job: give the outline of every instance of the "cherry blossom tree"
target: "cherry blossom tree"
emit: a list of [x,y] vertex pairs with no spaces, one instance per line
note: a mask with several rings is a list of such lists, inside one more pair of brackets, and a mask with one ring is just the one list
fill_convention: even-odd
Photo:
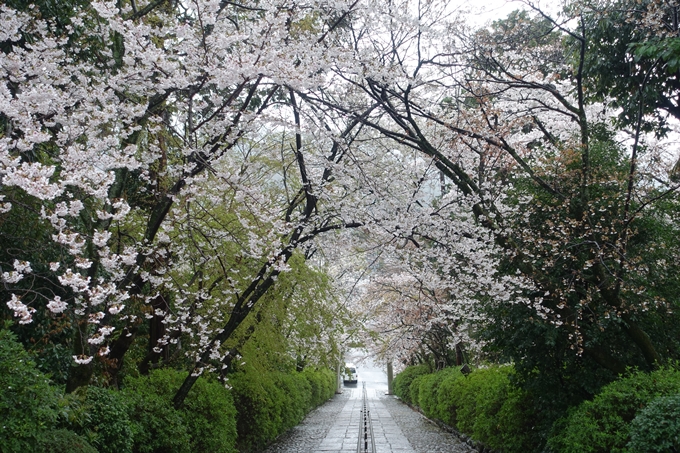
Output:
[[[663,332],[673,324],[678,187],[669,174],[676,157],[662,141],[645,133],[651,114],[665,108],[647,97],[650,87],[665,77],[673,100],[674,56],[664,54],[654,37],[630,50],[639,63],[626,124],[614,121],[619,103],[593,85],[593,53],[600,44],[589,29],[616,5],[573,1],[557,16],[526,3],[526,11],[474,30],[445,1],[266,1],[249,4],[216,0],[84,2],[72,0],[62,9],[47,1],[33,6],[11,1],[0,7],[0,234],[4,313],[20,326],[59,324],[59,341],[72,349],[66,388],[70,391],[98,377],[114,384],[129,350],[142,343],[146,356],[137,365],[143,372],[183,352],[190,374],[173,399],[179,407],[200,373],[228,370],[243,351],[267,341],[266,326],[289,331],[289,354],[304,363],[304,353],[346,328],[328,321],[329,312],[345,313],[357,307],[374,332],[364,339],[388,359],[407,360],[427,346],[439,357],[462,346],[516,361],[526,374],[573,368],[576,382],[584,369],[606,380],[629,365],[653,367],[676,353],[677,343]],[[324,267],[342,283],[347,304],[328,293],[315,305],[301,286],[326,287],[317,273]],[[645,12],[629,16],[631,26],[654,31],[671,16],[647,3]],[[311,306],[310,319],[318,328],[307,331],[293,320]]]
[[[678,187],[668,178],[671,160],[653,151],[653,139],[644,135],[642,125],[649,105],[643,96],[637,96],[638,113],[633,132],[615,134],[614,111],[608,99],[593,102],[586,95],[588,89],[586,75],[593,48],[586,19],[591,12],[585,3],[575,2],[555,17],[527,3],[529,12],[519,12],[482,30],[471,31],[438,2],[425,2],[417,5],[388,3],[374,17],[369,14],[351,22],[352,33],[348,43],[362,62],[359,73],[336,73],[341,86],[305,96],[307,100],[353,118],[397,144],[421,153],[459,193],[467,197],[474,221],[491,233],[498,248],[496,268],[531,281],[523,294],[530,303],[510,305],[502,297],[487,304],[502,353],[525,363],[528,376],[533,368],[562,370],[564,362],[576,364],[572,369],[604,370],[609,380],[632,364],[654,368],[663,360],[660,349],[672,348],[651,320],[672,319],[673,304],[651,287],[666,265],[646,253],[667,245],[665,231],[675,229],[673,206]],[[544,339],[518,342],[512,321],[502,318],[513,307],[520,307],[526,321],[540,326]],[[558,338],[552,357],[536,346],[536,341],[552,342]],[[359,116],[355,107],[361,105],[377,105],[368,116]],[[451,269],[460,263],[456,254],[451,254]],[[400,289],[403,298],[423,301]],[[636,90],[645,93],[644,76]],[[676,284],[668,279],[666,289],[672,291]],[[416,278],[407,287],[427,279]]]
[[[36,223],[49,237],[52,261],[29,262],[18,248],[2,265],[8,307],[18,321],[27,325],[38,310],[69,318],[73,327],[73,365],[68,376],[67,391],[90,382],[97,356],[111,378],[116,374],[146,317],[152,325],[152,353],[186,335],[185,348],[194,359],[193,371],[175,401],[178,406],[199,374],[229,353],[222,346],[287,268],[294,250],[321,232],[347,226],[344,220],[318,215],[319,186],[329,175],[356,123],[312,147],[328,170],[309,174],[299,111],[292,88],[311,88],[324,81],[323,70],[331,57],[325,44],[351,5],[338,5],[337,10],[316,3],[294,5],[262,2],[255,7],[227,2],[143,3],[134,2],[75,4],[65,17],[46,18],[38,7],[19,8],[2,7],[3,76],[2,95],[2,197],[4,216],[31,200]],[[272,159],[271,151],[277,150],[283,171],[267,174],[263,159]],[[286,190],[264,190],[257,182],[277,180]],[[273,131],[284,144],[275,149],[266,139]],[[248,266],[233,265],[247,259]]]

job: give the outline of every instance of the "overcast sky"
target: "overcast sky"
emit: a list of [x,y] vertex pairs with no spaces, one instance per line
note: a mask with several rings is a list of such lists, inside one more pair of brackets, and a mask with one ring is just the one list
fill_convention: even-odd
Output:
[[[451,0],[451,5],[456,5],[464,11],[468,11],[470,18],[475,24],[480,25],[507,17],[512,11],[520,9],[528,9],[526,1],[518,0]],[[550,11],[555,13],[563,2],[559,0],[531,0],[532,3],[545,11]]]

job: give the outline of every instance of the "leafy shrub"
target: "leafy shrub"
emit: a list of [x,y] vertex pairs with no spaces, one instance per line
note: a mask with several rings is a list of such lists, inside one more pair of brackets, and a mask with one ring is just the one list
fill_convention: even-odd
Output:
[[430,375],[424,374],[415,377],[411,383],[409,387],[408,394],[411,401],[409,402],[415,406],[419,406],[419,401],[421,382]]
[[98,453],[96,449],[91,445],[82,437],[71,431],[62,429],[56,430],[49,430],[42,433],[38,440],[36,451],[43,453]]
[[218,382],[199,378],[189,393],[184,406],[182,413],[187,425],[191,441],[189,449],[193,452],[228,453],[235,452],[235,445],[237,436],[236,427],[236,411],[231,392]]
[[58,392],[50,386],[48,378],[36,368],[35,363],[20,343],[17,342],[14,334],[7,329],[0,329],[0,451],[4,453],[29,451],[43,431],[54,426],[57,419]]
[[173,370],[155,370],[147,376],[126,379],[124,390],[131,407],[130,416],[134,423],[134,453],[189,453],[189,447],[190,439],[187,426],[181,413],[172,407],[172,395],[181,383],[181,377]]
[[[419,381],[418,390],[418,405],[426,416],[432,418],[437,418],[435,414],[436,404],[436,389],[441,380],[439,377],[440,373],[439,372],[420,376],[413,382]],[[414,392],[410,389],[411,395]]]
[[132,445],[133,426],[128,415],[129,409],[127,402],[119,391],[93,386],[78,388],[74,393],[67,395],[65,400],[67,404],[65,409],[68,427],[84,438],[101,453],[132,453]]
[[274,383],[279,391],[275,406],[282,422],[280,432],[282,432],[296,425],[301,422],[308,411],[311,410],[311,387],[307,380],[298,373],[293,374],[281,373],[274,373]]
[[630,441],[627,446],[630,452],[675,452],[680,451],[680,393],[672,396],[656,398],[633,419],[630,426]]
[[532,439],[530,434],[535,416],[532,412],[528,395],[512,385],[509,378],[514,371],[512,367],[506,366],[494,366],[483,369],[475,370],[465,379],[458,380],[460,395],[460,406],[458,412],[458,426],[460,430],[469,434],[475,439],[492,448],[509,452],[522,452],[535,450],[537,439]]
[[436,419],[443,420],[443,416],[440,412],[439,395],[439,388],[442,382],[451,375],[457,375],[463,377],[458,368],[452,367],[430,374],[419,377],[420,381],[418,400],[418,405],[427,417]]
[[416,366],[411,366],[406,368],[396,376],[393,382],[394,393],[404,401],[410,404],[413,402],[410,394],[410,386],[414,379],[421,375],[424,375],[430,373],[430,368],[426,365],[420,365]]
[[476,370],[462,379],[457,379],[452,388],[452,393],[453,401],[456,406],[456,427],[462,432],[472,436],[473,435],[475,418],[477,414],[476,401],[476,395],[480,390],[483,385],[483,375],[480,376],[480,370]]
[[209,381],[203,378],[198,379],[189,393],[181,410],[175,410],[172,404],[173,395],[185,378],[187,374],[171,369],[157,369],[146,376],[126,379],[124,392],[131,406],[131,416],[134,423],[134,451],[141,453],[154,453],[167,452],[178,453],[200,451],[220,453],[233,453],[236,437],[235,409],[230,392],[217,382]]
[[488,445],[493,438],[498,437],[497,415],[507,399],[510,384],[508,378],[511,367],[491,367],[489,368],[476,370],[465,379],[459,381],[459,393],[458,426],[460,430],[471,435],[476,439]]
[[516,452],[533,451],[537,449],[537,439],[532,438],[533,415],[528,395],[511,384],[509,377],[513,372],[512,366],[495,366],[484,369],[476,370],[466,377],[456,368],[449,368],[435,373],[417,376],[408,389],[414,400],[428,417],[439,419],[492,448],[508,452]]
[[253,374],[238,373],[230,377],[230,382],[235,405],[238,411],[237,426],[239,450],[260,449],[277,436],[281,430],[282,423],[275,407],[275,400],[280,397],[279,392],[270,376],[263,374]]
[[322,398],[315,407],[322,404],[335,395],[337,389],[338,383],[336,373],[327,368],[318,371],[318,378],[322,383],[322,390],[323,388]]
[[672,395],[680,392],[680,371],[664,368],[651,373],[637,372],[608,385],[591,401],[586,401],[571,411],[566,417],[555,424],[554,434],[548,441],[549,447],[556,451],[568,453],[573,452],[626,452],[626,446],[631,439],[631,423],[641,409],[659,396]]
[[173,389],[182,383],[180,379],[175,379],[174,370],[155,370],[147,376],[126,379],[124,392],[127,397],[131,407],[130,415],[134,425],[134,453],[188,453],[190,440],[188,429],[180,412],[175,410],[172,404]]
[[302,371],[302,374],[310,385],[310,391],[311,395],[310,400],[310,404],[314,407],[320,404],[323,400],[324,389],[323,386],[323,379],[318,376],[316,371],[310,368],[307,368]]
[[298,424],[311,409],[331,397],[335,391],[335,376],[330,370],[310,371],[284,373],[280,372],[266,373],[238,373],[230,377],[235,404],[238,409],[237,425],[239,450],[260,450],[286,430]]
[[510,453],[517,453],[531,451],[540,451],[545,441],[541,433],[536,428],[542,413],[535,410],[535,402],[529,393],[510,384],[507,396],[499,411],[495,422],[498,429],[497,436],[490,436],[487,441],[489,446]]
[[457,426],[457,410],[459,403],[458,388],[459,386],[458,381],[464,380],[465,376],[456,368],[450,368],[439,372],[442,376],[442,380],[437,389],[436,400],[437,400],[435,412],[437,418],[449,425],[455,427]]
[[311,391],[311,404],[312,408],[320,405],[329,399],[334,395],[336,386],[336,377],[334,373],[327,369],[317,370],[310,368],[306,368],[302,371],[302,375],[306,378],[310,385]]

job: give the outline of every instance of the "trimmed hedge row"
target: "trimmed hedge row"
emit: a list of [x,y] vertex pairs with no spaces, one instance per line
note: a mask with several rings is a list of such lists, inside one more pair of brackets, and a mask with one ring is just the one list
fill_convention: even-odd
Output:
[[126,380],[126,386],[123,391],[131,405],[131,412],[134,423],[135,439],[141,440],[134,453],[175,452],[179,453],[203,451],[231,453],[235,451],[236,431],[236,412],[231,392],[218,382],[198,379],[189,393],[181,410],[177,412],[172,406],[172,399],[175,393],[186,377],[186,373],[164,369],[155,371],[146,376]]
[[230,391],[218,382],[199,379],[190,392],[182,409],[178,411],[172,407],[172,396],[187,374],[170,369],[160,369],[142,377],[126,379],[124,388],[120,391],[89,387],[67,397],[72,407],[71,412],[80,414],[67,427],[85,439],[101,453],[187,453],[196,452],[229,453],[262,448],[282,433],[301,422],[308,412],[334,395],[335,389],[335,375],[329,370],[318,371],[307,369],[302,372],[285,373],[277,372],[264,374],[242,373],[230,377]]
[[680,370],[664,368],[650,373],[636,372],[609,384],[591,401],[586,401],[571,410],[568,415],[556,423],[553,430],[554,434],[548,441],[549,447],[555,451],[566,453],[611,452],[668,451],[677,451],[680,446],[680,397]]
[[450,368],[434,373],[423,373],[424,367],[408,367],[394,379],[395,393],[405,401],[418,406],[427,417],[439,420],[493,449],[506,452],[516,452],[537,451],[540,440],[531,433],[533,424],[530,398],[526,393],[511,385],[510,377],[514,371],[511,366],[494,366],[476,370],[465,377],[457,368]]
[[30,356],[7,329],[0,330],[0,448],[0,453],[44,452],[49,453],[189,453],[193,452],[236,453],[236,445],[245,449],[262,447],[284,431],[298,424],[310,410],[332,397],[335,391],[335,376],[331,371],[306,369],[302,372],[280,373],[241,373],[230,378],[231,391],[218,382],[200,378],[190,391],[182,410],[172,408],[172,398],[187,374],[171,369],[158,369],[146,376],[125,378],[122,390],[116,390],[92,386],[80,388],[70,395],[62,395],[36,367]]
[[398,374],[393,381],[393,387],[395,394],[399,396],[401,399],[410,404],[415,404],[410,391],[410,387],[413,381],[420,376],[429,374],[431,371],[430,367],[426,365],[409,366]]
[[336,377],[330,370],[318,370],[306,369],[300,373],[273,373],[258,375],[240,373],[230,378],[234,400],[239,412],[237,422],[239,451],[248,451],[261,449],[285,431],[301,422],[305,415],[312,409],[332,397],[335,393]]
[[427,369],[421,366],[408,368],[394,379],[395,393],[405,401],[420,407],[426,416],[442,421],[494,450],[505,452],[548,451],[563,453],[595,453],[616,452],[623,453],[680,451],[680,369],[665,368],[652,372],[633,372],[606,386],[592,399],[570,409],[566,416],[555,423],[546,445],[538,429],[541,414],[535,409],[530,394],[512,385],[511,380],[514,370],[509,366],[494,366],[476,370],[464,377],[458,369],[452,368],[429,374]]
[[236,438],[236,411],[230,391],[218,382],[199,379],[190,392],[181,410],[175,410],[172,405],[173,394],[187,374],[170,369],[158,369],[145,376],[125,379],[124,386],[120,391],[92,386],[81,388],[65,397],[64,419],[60,425],[82,437],[100,453],[190,453],[196,451],[208,451],[222,453],[234,453]]

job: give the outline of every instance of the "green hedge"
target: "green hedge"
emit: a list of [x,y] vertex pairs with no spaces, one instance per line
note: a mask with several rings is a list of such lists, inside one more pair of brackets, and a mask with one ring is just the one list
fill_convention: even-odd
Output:
[[443,385],[445,381],[454,381],[459,378],[464,377],[457,368],[448,368],[439,372],[421,376],[416,380],[419,380],[418,393],[418,404],[427,417],[437,419],[444,421],[448,418],[447,415],[451,410],[450,405],[441,404],[442,398],[439,393],[443,391]]
[[183,375],[172,369],[160,369],[152,372],[147,376],[125,379],[122,391],[130,405],[130,415],[132,419],[134,434],[134,453],[141,453],[190,453],[189,445],[190,441],[189,430],[182,413],[174,409],[172,405],[173,392],[181,384]]
[[36,443],[47,430],[54,427],[57,421],[59,393],[51,386],[48,378],[38,370],[30,355],[26,352],[13,333],[5,329],[0,329],[0,452],[8,453],[32,451]]
[[[402,395],[408,395],[411,403],[419,406],[426,416],[440,420],[493,449],[506,452],[519,452],[534,451],[538,448],[539,440],[532,435],[533,417],[529,396],[511,384],[510,377],[514,371],[510,366],[494,366],[473,371],[469,376],[465,376],[456,368],[449,368],[435,373],[423,374],[424,367],[409,367],[394,380],[400,383],[400,391]],[[404,392],[409,381],[408,392]]]
[[[231,453],[236,451],[235,446],[237,437],[236,424],[237,412],[234,403],[232,393],[223,384],[200,378],[189,393],[182,412],[186,423],[191,440],[191,452]],[[174,387],[173,392],[178,388]]]
[[35,452],[46,453],[100,453],[82,437],[71,431],[63,429],[46,430],[39,438]]
[[419,406],[420,389],[421,383],[428,375],[424,374],[415,377],[412,381],[408,388],[407,396],[410,400],[410,404],[417,406]]
[[458,381],[466,378],[457,368],[449,368],[436,373],[441,376],[441,382],[437,388],[437,393],[433,396],[436,400],[436,411],[432,414],[433,418],[438,419],[451,426],[457,427],[457,420],[460,395],[460,389]]
[[336,381],[336,375],[328,369],[319,370],[311,368],[305,368],[302,372],[302,374],[309,383],[311,388],[311,407],[314,408],[324,403],[335,394],[337,382]]
[[405,402],[412,404],[413,402],[412,396],[410,390],[411,385],[418,376],[429,374],[431,371],[429,366],[425,365],[419,365],[417,366],[412,366],[405,369],[394,378],[393,385],[394,393]]
[[64,412],[67,416],[67,428],[81,436],[101,453],[132,453],[133,439],[132,423],[129,416],[129,406],[123,395],[119,391],[100,387],[90,386],[80,388],[65,397],[66,406]]
[[[586,453],[658,451],[680,451],[680,371],[668,367],[651,373],[636,372],[609,384],[593,399],[571,409],[567,415],[555,423],[547,446],[552,451],[562,453]],[[426,416],[443,421],[494,450],[509,452],[541,451],[544,442],[535,428],[539,426],[540,416],[530,395],[512,384],[513,368],[508,366],[494,366],[475,370],[466,377],[453,368],[433,373],[427,373],[427,366],[408,368],[395,378],[395,393],[407,402],[418,405]]]
[[[628,448],[627,444],[632,441],[632,423],[636,416],[650,417],[655,414],[644,414],[644,408],[659,397],[680,394],[680,371],[664,368],[651,373],[636,372],[606,386],[602,390],[593,400],[584,402],[570,411],[569,415],[555,423],[553,436],[549,439],[548,444],[553,451],[566,453],[611,452],[633,452],[638,450]],[[644,419],[636,423],[643,424]]]
[[539,440],[531,437],[531,430],[534,423],[534,415],[529,395],[511,384],[510,376],[515,372],[511,366],[495,366],[487,368],[476,370],[466,378],[458,380],[461,397],[461,403],[458,413],[459,429],[492,448],[509,452],[535,451]]
[[680,451],[680,393],[672,396],[660,397],[652,401],[649,405],[639,412],[631,424],[631,440],[628,444],[628,449],[633,452],[646,451],[655,453],[676,452]]
[[160,369],[152,372],[147,376],[126,379],[123,393],[129,403],[134,432],[134,453],[181,453],[198,452],[231,453],[235,452],[236,432],[236,412],[231,392],[218,382],[200,378],[196,382],[189,393],[181,410],[175,410],[172,405],[172,397],[188,374],[170,369]]
[[249,373],[239,373],[229,377],[235,403],[238,410],[237,425],[239,450],[244,451],[257,450],[262,448],[288,429],[298,424],[310,410],[333,396],[335,389],[335,375],[329,370],[307,370],[302,372],[261,374]]
[[186,373],[170,369],[155,370],[147,376],[125,378],[122,390],[90,386],[81,388],[64,397],[37,368],[31,357],[10,331],[0,328],[0,449],[0,453],[38,452],[57,453],[186,453],[194,452],[235,453],[237,443],[245,449],[262,448],[284,431],[298,424],[310,410],[332,397],[336,388],[336,375],[328,369],[286,373],[239,373],[230,378],[231,390],[216,381],[200,378],[190,391],[181,410],[175,410],[171,404],[174,393],[186,377]]

